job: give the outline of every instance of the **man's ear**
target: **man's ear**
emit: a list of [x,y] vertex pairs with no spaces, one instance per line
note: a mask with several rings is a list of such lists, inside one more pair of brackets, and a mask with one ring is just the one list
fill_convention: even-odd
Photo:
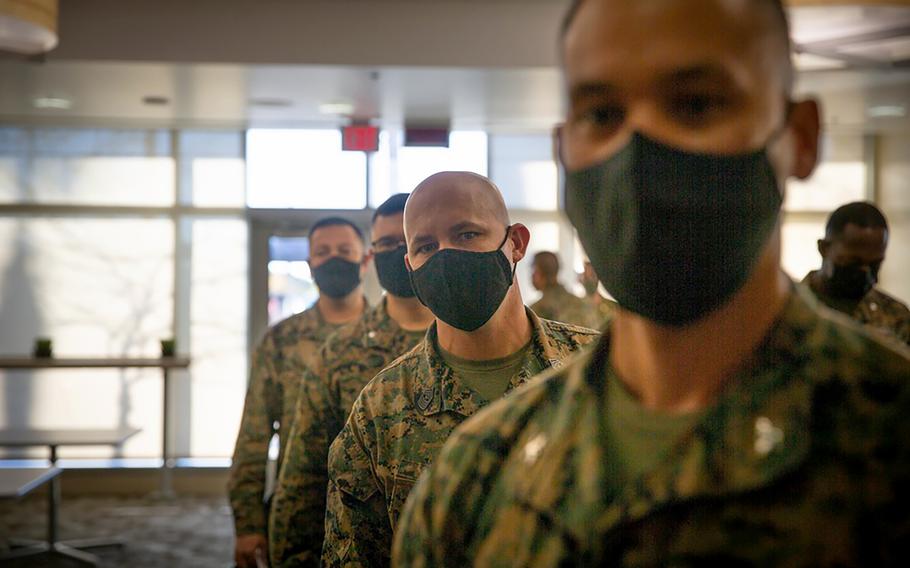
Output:
[[790,112],[790,128],[793,135],[793,144],[794,160],[790,175],[800,179],[806,179],[812,174],[818,162],[819,156],[819,142],[821,130],[820,111],[817,101],[810,99],[793,103]]
[[562,164],[562,139],[564,127],[564,123],[558,123],[553,128],[551,133],[552,141],[552,153],[554,162],[558,164]]
[[817,242],[817,247],[818,251],[823,258],[827,258],[827,253],[830,247],[830,242],[825,239],[819,239]]
[[511,226],[509,238],[513,246],[511,257],[512,262],[516,263],[521,260],[526,256],[528,247],[530,240],[530,231],[526,226],[520,223],[516,223]]

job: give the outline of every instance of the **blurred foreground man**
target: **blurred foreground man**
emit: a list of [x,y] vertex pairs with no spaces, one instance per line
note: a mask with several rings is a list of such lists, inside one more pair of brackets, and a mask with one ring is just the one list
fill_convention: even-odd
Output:
[[910,344],[910,309],[903,303],[875,288],[880,268],[884,260],[889,236],[888,226],[885,217],[874,205],[863,202],[855,202],[842,206],[833,212],[826,225],[825,238],[818,241],[818,249],[823,259],[821,269],[809,273],[803,280],[822,303],[851,317],[874,331],[896,338],[906,344]]
[[910,360],[841,318],[828,319],[808,293],[794,286],[781,270],[779,214],[786,177],[808,177],[816,164],[819,119],[815,102],[791,100],[792,71],[784,11],[773,0],[582,0],[574,4],[561,44],[568,91],[568,115],[561,137],[561,155],[566,171],[566,210],[597,273],[621,306],[596,349],[481,413],[455,432],[408,502],[396,539],[396,562],[401,566],[906,566],[910,520],[906,506],[910,475]]
[[523,384],[539,372],[559,364],[573,352],[597,337],[595,331],[541,319],[523,305],[514,267],[525,255],[530,235],[525,225],[511,224],[500,192],[488,179],[468,172],[443,172],[422,181],[408,200],[404,218],[411,280],[418,297],[437,317],[420,344],[379,373],[361,392],[344,427],[329,451],[329,487],[322,563],[327,566],[389,566],[393,532],[407,496],[421,472],[432,462],[452,430],[469,416]]
[[540,317],[556,321],[561,321],[596,329],[602,327],[604,321],[598,312],[593,310],[584,300],[569,292],[563,285],[558,282],[558,276],[560,265],[558,257],[555,253],[544,251],[536,254],[532,262],[532,285],[543,294],[538,301],[531,305],[531,309]]
[[252,366],[240,428],[234,452],[228,487],[229,497],[235,521],[235,561],[240,568],[257,567],[257,557],[264,562],[268,559],[267,538],[267,512],[265,489],[269,442],[274,434],[278,434],[280,446],[278,466],[283,462],[283,449],[294,414],[301,378],[306,370],[318,366],[318,350],[327,337],[341,325],[359,319],[367,306],[362,291],[361,280],[366,263],[362,233],[352,222],[333,216],[319,221],[309,231],[310,258],[309,263],[320,297],[312,307],[277,324],[268,331],[253,355]]
[[326,463],[330,444],[341,430],[354,402],[364,385],[390,362],[416,345],[424,336],[434,315],[415,298],[405,261],[406,248],[403,226],[403,213],[408,194],[396,194],[378,207],[372,219],[372,253],[380,283],[387,293],[380,304],[368,310],[363,318],[331,335],[321,350],[321,366],[318,372],[309,371],[302,382],[293,424],[284,449],[284,458],[274,496],[269,521],[269,550],[273,567],[317,566],[322,551],[326,494],[328,476]]

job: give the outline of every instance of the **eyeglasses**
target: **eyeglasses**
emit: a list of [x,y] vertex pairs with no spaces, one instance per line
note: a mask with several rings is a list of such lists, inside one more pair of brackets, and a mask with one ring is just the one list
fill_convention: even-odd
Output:
[[392,251],[402,246],[406,246],[406,241],[393,237],[384,237],[372,242],[371,245],[375,252],[379,253]]

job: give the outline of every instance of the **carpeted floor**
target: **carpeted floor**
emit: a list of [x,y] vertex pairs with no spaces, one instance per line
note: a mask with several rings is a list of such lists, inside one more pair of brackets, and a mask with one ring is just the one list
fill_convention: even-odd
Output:
[[[101,537],[122,538],[126,543],[125,547],[92,550],[102,561],[101,566],[132,568],[226,568],[232,565],[233,536],[231,514],[225,497],[181,497],[171,500],[158,500],[151,498],[105,497],[63,498],[60,514],[60,538],[64,540]],[[10,538],[45,539],[47,526],[46,499],[43,495],[35,495],[17,502],[0,501],[0,555],[8,549]],[[38,560],[32,558],[14,561],[0,561],[3,568],[56,566],[69,567],[77,564],[58,560]]]

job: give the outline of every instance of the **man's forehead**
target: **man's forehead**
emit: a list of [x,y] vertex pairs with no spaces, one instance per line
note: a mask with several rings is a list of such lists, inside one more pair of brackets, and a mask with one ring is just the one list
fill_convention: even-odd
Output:
[[585,0],[567,32],[564,47],[564,62],[570,83],[627,77],[626,67],[632,65],[650,74],[671,73],[686,69],[720,69],[736,75],[751,65],[760,67],[762,62],[767,60],[766,50],[775,40],[768,35],[771,25],[757,25],[756,17],[767,18],[768,14],[755,9],[762,2],[750,0]]
[[311,239],[311,243],[315,246],[323,244],[351,242],[352,243],[360,241],[353,228],[347,225],[340,224],[321,227],[312,233]]
[[844,245],[853,247],[870,248],[879,248],[885,246],[887,242],[887,231],[882,227],[865,227],[852,223],[848,223],[844,228],[839,240]]
[[480,224],[488,224],[495,220],[494,206],[489,196],[485,192],[469,190],[452,186],[449,190],[425,192],[414,197],[408,204],[406,212],[406,230],[410,235],[418,228],[432,227],[437,230],[447,230],[459,224],[468,222]]

